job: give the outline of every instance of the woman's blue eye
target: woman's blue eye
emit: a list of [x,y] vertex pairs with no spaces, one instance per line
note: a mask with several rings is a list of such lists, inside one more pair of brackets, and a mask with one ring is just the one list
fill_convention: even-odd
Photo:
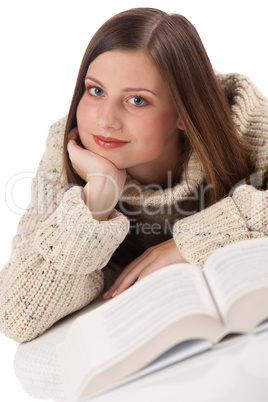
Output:
[[103,96],[104,91],[101,88],[97,87],[90,87],[89,89],[89,93],[94,96]]
[[130,97],[129,102],[132,104],[136,106],[143,106],[149,103],[148,102],[147,100],[140,96],[135,96],[131,98]]

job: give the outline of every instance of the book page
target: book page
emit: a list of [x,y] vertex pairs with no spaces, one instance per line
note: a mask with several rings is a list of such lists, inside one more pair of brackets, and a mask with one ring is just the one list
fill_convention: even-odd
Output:
[[204,274],[211,288],[217,304],[222,315],[225,315],[232,304],[240,297],[258,289],[267,288],[268,293],[268,239],[254,239],[244,241],[225,247],[211,255],[205,263]]
[[124,358],[144,344],[162,330],[181,318],[193,314],[206,314],[218,321],[219,317],[202,274],[199,269],[189,264],[175,264],[155,272],[142,280],[118,296],[86,315],[78,318],[74,323],[66,339],[70,362],[70,370],[73,370],[72,377],[74,378],[75,388],[85,386],[85,381]]
[[168,274],[162,275],[160,270],[158,275],[151,276],[145,283],[139,282],[141,286],[130,289],[128,293],[122,293],[120,298],[114,299],[117,303],[107,305],[105,309],[99,310],[98,314],[102,313],[103,330],[107,334],[109,342],[112,346],[116,354],[121,353],[144,342],[146,337],[150,338],[156,331],[164,328],[172,322],[190,314],[206,314],[214,316],[218,318],[215,308],[211,300],[200,271],[189,265],[182,265],[180,266],[174,266],[167,269]]

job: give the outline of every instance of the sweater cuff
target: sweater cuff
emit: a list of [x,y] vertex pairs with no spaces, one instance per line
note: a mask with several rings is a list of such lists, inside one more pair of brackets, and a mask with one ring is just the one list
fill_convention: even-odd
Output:
[[126,217],[117,211],[113,211],[108,220],[100,222],[94,219],[81,197],[82,188],[78,186],[73,186],[64,195],[61,203],[55,211],[41,226],[37,232],[34,242],[37,250],[55,269],[71,274],[80,274],[85,275],[102,268],[106,265],[115,250],[125,238],[129,229],[129,223]]
[[176,243],[184,258],[189,262],[202,269],[205,261],[211,253],[217,249],[238,241],[245,240],[250,238],[250,234],[244,221],[231,197],[228,197],[224,199],[196,214],[176,222],[173,229],[173,235]]
[[250,185],[241,185],[235,190],[232,198],[234,202],[244,219],[248,229],[251,231],[267,233],[268,229],[268,191],[263,191],[256,188]]

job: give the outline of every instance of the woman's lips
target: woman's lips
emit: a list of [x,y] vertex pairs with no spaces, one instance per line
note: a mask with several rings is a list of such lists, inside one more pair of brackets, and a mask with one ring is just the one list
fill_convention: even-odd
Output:
[[94,140],[96,144],[103,148],[108,149],[112,149],[121,147],[128,144],[130,142],[120,140],[112,137],[106,137],[93,135]]

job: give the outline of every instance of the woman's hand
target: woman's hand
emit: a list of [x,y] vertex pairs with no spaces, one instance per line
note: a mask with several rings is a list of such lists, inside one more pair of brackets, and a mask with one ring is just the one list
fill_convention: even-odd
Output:
[[177,263],[188,263],[182,256],[180,252],[175,243],[174,238],[154,246],[149,248],[142,254],[125,267],[114,283],[110,288],[103,296],[104,299],[108,299],[117,295],[125,290],[135,282],[145,277],[153,272],[162,268],[170,264]]
[[72,165],[78,175],[87,183],[83,189],[82,195],[85,203],[89,208],[94,218],[100,221],[107,219],[117,203],[126,180],[126,169],[119,169],[111,162],[107,159],[89,150],[83,148],[79,145],[80,141],[78,130],[79,129],[75,128],[70,131],[67,148]]

